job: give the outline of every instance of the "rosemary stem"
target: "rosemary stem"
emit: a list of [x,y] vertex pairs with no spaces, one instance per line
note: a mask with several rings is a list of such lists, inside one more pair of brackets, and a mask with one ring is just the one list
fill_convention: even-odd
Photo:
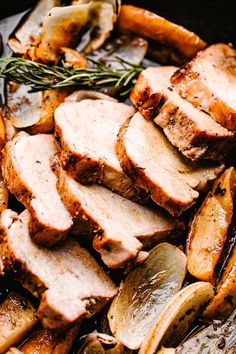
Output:
[[20,58],[11,57],[13,58],[0,58],[0,77],[19,84],[28,85],[30,88],[30,92],[32,92],[69,87],[86,88],[93,88],[99,90],[106,88],[114,87],[121,96],[127,95],[134,84],[138,75],[143,69],[142,67],[128,62],[120,58],[114,59],[121,64],[119,69],[114,70],[107,66],[91,59],[93,66],[92,68],[75,69],[62,66],[50,66],[40,63]]

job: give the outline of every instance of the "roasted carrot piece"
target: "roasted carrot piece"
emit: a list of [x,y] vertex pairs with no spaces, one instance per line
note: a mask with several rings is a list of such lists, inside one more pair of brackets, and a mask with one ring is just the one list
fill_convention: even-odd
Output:
[[139,34],[139,35],[149,39],[155,40],[159,42],[173,47],[179,50],[179,52],[189,58],[193,57],[197,52],[205,47],[207,44],[194,33],[188,30],[183,27],[171,22],[164,18],[144,9],[140,8],[130,5],[122,5],[120,15],[118,21],[118,26],[121,31],[130,31]]

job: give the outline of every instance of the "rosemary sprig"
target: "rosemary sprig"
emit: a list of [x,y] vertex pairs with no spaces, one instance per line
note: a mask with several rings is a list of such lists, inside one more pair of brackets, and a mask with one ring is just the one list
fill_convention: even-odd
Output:
[[113,71],[110,67],[93,60],[93,68],[77,69],[73,69],[62,66],[50,66],[21,58],[11,57],[13,58],[0,58],[0,77],[16,83],[30,86],[30,92],[32,92],[76,86],[78,88],[84,88],[98,90],[114,87],[119,94],[120,95],[127,95],[134,84],[138,74],[144,69],[140,66],[134,65],[120,58],[114,59],[120,62],[121,68]]

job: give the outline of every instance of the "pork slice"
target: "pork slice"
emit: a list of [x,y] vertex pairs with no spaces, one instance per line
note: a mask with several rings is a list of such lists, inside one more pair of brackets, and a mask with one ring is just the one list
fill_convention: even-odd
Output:
[[236,94],[236,51],[231,46],[220,43],[218,44],[212,45],[201,51],[187,64],[176,72],[173,76],[171,82],[175,84],[181,96],[203,111],[207,112],[219,123],[223,126],[232,131],[235,132],[236,128],[236,102],[235,98]]
[[[178,148],[184,156],[194,161],[200,158],[215,160],[222,160],[233,146],[233,133],[220,125],[208,114],[196,108],[190,103],[185,100],[175,91],[174,86],[170,83],[170,79],[176,70],[176,67],[148,67],[140,76],[131,94],[131,98],[133,102],[144,116],[149,108],[155,123],[161,127],[171,144]],[[146,94],[146,99],[141,106],[143,94]]]
[[167,210],[172,214],[177,216],[190,207],[199,196],[198,190],[206,186],[207,181],[215,179],[222,170],[224,165],[209,167],[196,166],[183,159],[176,149],[171,145],[161,130],[155,126],[153,122],[145,120],[140,113],[136,113],[132,118],[127,120],[126,124],[121,128],[117,143],[117,155],[125,172],[131,176],[140,187],[144,188],[150,194],[154,202]]
[[140,189],[135,186],[127,175],[123,171],[115,152],[115,141],[121,125],[126,121],[126,119],[134,114],[134,108],[121,103],[98,99],[98,100],[85,99],[79,102],[67,102],[62,104],[55,112],[55,130],[61,146],[62,152],[61,156],[63,168],[74,178],[82,184],[87,184],[97,182],[101,183],[116,192],[127,198],[141,199],[140,193]]
[[72,218],[63,204],[56,188],[56,177],[50,167],[50,158],[56,153],[57,149],[54,143],[53,135],[40,134],[31,136],[21,131],[17,136],[7,143],[3,151],[2,166],[2,171],[3,177],[9,189],[17,198],[30,211],[30,224],[29,222],[30,235],[35,242],[44,244],[50,246],[64,239],[66,235],[72,226]]
[[79,321],[82,317],[90,317],[101,309],[116,293],[116,288],[108,276],[86,250],[80,246],[76,240],[68,238],[63,245],[50,249],[41,246],[33,243],[29,235],[28,224],[30,216],[27,210],[18,215],[10,210],[5,210],[1,216],[1,242],[0,253],[5,273],[21,281],[22,285],[34,295],[40,298],[40,304],[38,310],[38,316],[45,328],[61,328]]
[[176,225],[176,220],[159,210],[149,208],[130,201],[102,186],[96,185],[85,186],[77,182],[62,169],[57,172],[58,176],[58,182],[57,186],[63,201],[74,219],[74,231],[79,237],[83,234],[92,235],[94,248],[99,252],[104,263],[111,268],[117,268],[125,266],[128,261],[137,257],[143,245],[150,247],[169,235]]

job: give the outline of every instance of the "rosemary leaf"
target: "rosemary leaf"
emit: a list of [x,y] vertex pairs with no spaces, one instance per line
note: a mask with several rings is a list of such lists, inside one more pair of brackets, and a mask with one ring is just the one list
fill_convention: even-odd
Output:
[[69,87],[86,88],[100,90],[114,87],[119,95],[123,96],[127,95],[134,84],[138,75],[143,69],[142,67],[128,62],[120,58],[116,58],[115,60],[122,64],[121,69],[114,70],[109,67],[94,60],[90,60],[93,64],[92,68],[75,69],[67,68],[64,66],[48,66],[48,65],[20,58],[10,57],[12,58],[0,58],[0,77],[19,84],[28,85],[30,88],[30,92],[32,92]]

